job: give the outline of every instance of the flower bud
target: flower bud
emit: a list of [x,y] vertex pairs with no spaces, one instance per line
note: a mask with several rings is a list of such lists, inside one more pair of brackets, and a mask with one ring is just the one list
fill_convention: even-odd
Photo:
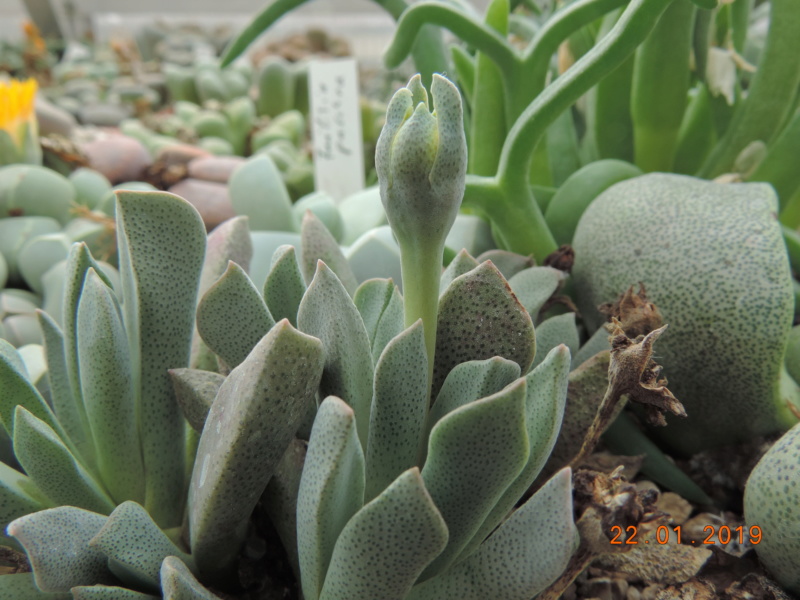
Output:
[[406,87],[397,91],[388,106],[386,122],[379,138],[376,153],[376,167],[379,178],[381,197],[390,225],[401,244],[418,242],[443,244],[457,214],[463,197],[467,158],[460,93],[455,86],[442,76],[434,75],[431,91],[434,108],[433,114],[429,111],[427,96],[419,75],[415,75]]

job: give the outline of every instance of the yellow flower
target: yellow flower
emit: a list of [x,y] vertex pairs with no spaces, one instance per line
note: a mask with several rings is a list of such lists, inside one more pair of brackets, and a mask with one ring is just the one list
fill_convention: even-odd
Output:
[[22,82],[12,78],[9,82],[0,80],[0,164],[15,162],[38,162],[39,155],[38,134],[38,128],[35,113],[35,98],[37,90],[37,82],[33,78]]

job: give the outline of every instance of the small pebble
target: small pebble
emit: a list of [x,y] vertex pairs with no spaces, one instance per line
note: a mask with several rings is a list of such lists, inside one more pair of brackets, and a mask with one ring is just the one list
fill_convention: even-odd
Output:
[[222,183],[227,183],[233,171],[240,165],[246,161],[243,157],[233,156],[211,156],[193,159],[188,165],[188,176],[196,179],[213,182]]
[[626,594],[626,600],[641,600],[641,593],[637,588],[633,587],[629,587]]
[[679,525],[683,524],[689,517],[692,511],[692,505],[678,494],[671,492],[664,492],[659,498],[656,504],[657,509],[669,515],[672,523]]
[[151,163],[150,155],[143,145],[136,139],[117,133],[111,133],[80,145],[81,149],[88,159],[90,167],[101,173],[113,184],[139,180],[143,172]]
[[101,103],[90,103],[82,106],[78,112],[78,119],[82,124],[103,127],[116,127],[125,119],[131,117],[131,112],[129,108],[120,105]]
[[182,197],[193,205],[197,209],[209,231],[221,223],[235,216],[226,184],[197,180],[199,179],[187,178],[170,187],[168,191]]
[[211,153],[201,148],[187,144],[173,144],[161,148],[157,154],[155,161],[164,168],[168,168],[175,165],[187,165],[195,159],[203,157],[211,157]]
[[654,482],[647,480],[640,480],[634,484],[637,490],[638,491],[653,490],[660,493],[660,489]]

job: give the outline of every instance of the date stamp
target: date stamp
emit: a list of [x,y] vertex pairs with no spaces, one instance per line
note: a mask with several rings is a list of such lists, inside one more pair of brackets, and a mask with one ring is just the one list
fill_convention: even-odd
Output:
[[[726,545],[732,541],[744,544],[746,540],[749,544],[756,545],[761,541],[762,531],[760,527],[755,525],[748,528],[741,525],[733,528],[723,525],[716,527],[709,525],[703,528],[703,532],[706,536],[703,541],[697,543],[703,545],[712,545],[717,544]],[[629,526],[624,529],[619,525],[613,525],[610,532],[615,535],[610,539],[610,544],[617,545],[635,545],[641,543],[637,538],[639,532],[637,526],[633,525]],[[673,531],[676,535],[676,543],[681,544],[681,525],[672,528],[662,525],[656,529],[654,538],[657,544],[668,544],[672,536]],[[651,541],[647,539],[641,542],[647,544]],[[695,540],[690,540],[689,544],[696,544]]]

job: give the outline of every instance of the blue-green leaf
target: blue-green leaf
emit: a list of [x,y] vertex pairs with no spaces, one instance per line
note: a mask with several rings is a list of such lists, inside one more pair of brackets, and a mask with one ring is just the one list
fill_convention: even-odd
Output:
[[195,431],[202,432],[208,413],[221,385],[225,381],[225,377],[215,372],[183,368],[185,369],[170,369],[169,373],[175,389],[176,399],[182,410],[184,416]]
[[403,472],[418,464],[425,432],[425,424],[429,399],[427,376],[428,363],[422,321],[418,321],[388,344],[376,366],[374,380],[374,394],[372,402],[366,460],[366,484],[365,499],[370,500],[380,493]]
[[447,547],[429,566],[421,578],[427,579],[439,573],[452,563],[477,531],[506,489],[519,474],[529,457],[529,446],[525,420],[526,380],[520,378],[496,394],[473,402],[454,410],[441,419],[432,430],[429,442],[428,458],[422,471],[425,485],[447,524],[450,536]]
[[76,506],[104,514],[109,514],[114,507],[113,501],[99,482],[78,461],[53,429],[22,406],[18,406],[15,411],[14,432],[14,451],[18,460],[30,478],[48,499],[55,504]]
[[34,483],[25,475],[5,464],[0,461],[0,529],[0,541],[9,544],[13,542],[5,534],[5,528],[9,522],[19,517],[51,507],[50,503],[36,487]]
[[41,590],[51,592],[68,592],[72,587],[99,584],[111,584],[115,581],[107,566],[107,560],[103,553],[89,546],[89,541],[101,528],[108,517],[71,506],[62,506],[27,515],[12,522],[8,527],[8,533],[17,539],[27,552],[34,573],[36,584]]
[[451,283],[458,277],[468,272],[477,267],[480,263],[465,249],[460,249],[456,255],[443,272],[440,281],[440,294],[444,293]]
[[307,211],[302,221],[301,234],[301,265],[306,282],[310,283],[315,275],[318,261],[322,261],[335,273],[350,296],[354,295],[358,285],[356,278],[338,243],[322,222],[312,212]]
[[208,415],[200,440],[189,490],[189,523],[192,554],[204,573],[219,573],[229,568],[239,551],[245,535],[248,520],[276,467],[314,401],[324,362],[322,344],[316,339],[296,330],[284,318],[260,341],[249,355],[227,378],[221,387]]
[[305,292],[306,287],[295,253],[295,247],[288,245],[283,245],[278,248],[273,255],[270,270],[264,285],[263,294],[264,299],[274,319],[278,320],[287,318],[293,326],[297,326],[297,314],[300,302]]
[[129,338],[145,470],[147,480],[145,507],[161,527],[179,526],[183,507],[184,473],[184,423],[166,370],[188,366],[194,325],[194,313],[206,242],[205,227],[197,211],[186,201],[174,195],[161,192],[135,192],[119,191],[117,195],[116,223],[125,328]]
[[366,447],[372,391],[373,365],[368,334],[357,308],[342,284],[333,271],[320,260],[316,273],[301,302],[298,314],[298,326],[302,331],[318,338],[322,341],[325,353],[325,366],[320,387],[320,396],[334,395],[341,398],[353,407],[356,417],[356,423],[362,447]]
[[564,272],[551,267],[542,266],[529,268],[514,275],[508,282],[512,290],[522,305],[527,310],[531,317],[535,321],[542,306],[558,289],[567,276]]
[[249,228],[254,231],[295,231],[295,225],[291,207],[292,203],[280,173],[272,159],[266,154],[262,153],[252,157],[234,171],[228,183],[229,193],[234,210],[237,214],[249,216]]
[[41,591],[36,585],[33,573],[17,573],[15,574],[8,574],[0,576],[0,597],[15,600],[73,600],[73,595],[68,592],[61,592],[51,593]]
[[111,514],[100,529],[89,542],[90,546],[98,550],[108,557],[110,570],[125,583],[135,588],[144,588],[155,592],[159,591],[161,562],[168,556],[177,556],[192,569],[197,570],[191,557],[180,550],[157,525],[141,505],[130,500],[119,505]]
[[203,340],[213,352],[223,360],[226,366],[232,369],[243,361],[258,342],[273,326],[275,322],[260,293],[241,267],[230,261],[224,274],[203,296],[197,308],[197,329]]
[[298,527],[297,532],[303,594],[306,600],[317,600],[322,588],[336,541],[345,525],[363,505],[365,481],[363,452],[357,436],[353,409],[341,399],[332,396],[325,399],[321,405],[313,426],[298,494],[297,511]]
[[155,596],[116,586],[96,585],[92,586],[76,586],[71,589],[72,594],[65,597],[75,600],[160,600],[161,596]]
[[357,512],[344,528],[336,543],[320,600],[403,600],[422,571],[445,548],[448,538],[448,529],[437,508],[426,490],[419,469],[415,467],[404,472],[376,498]]
[[99,474],[115,502],[130,500],[144,501],[144,467],[141,456],[133,392],[133,381],[127,341],[116,298],[91,267],[87,273],[77,312],[79,366],[82,393],[94,441]]
[[578,350],[580,345],[578,330],[575,321],[575,313],[566,313],[551,317],[540,323],[536,328],[537,354],[531,366],[531,370],[538,366],[552,350],[560,344],[565,344],[573,357]]
[[200,584],[182,561],[178,557],[173,556],[165,558],[161,567],[161,584],[164,600],[219,600],[219,597],[213,594]]

